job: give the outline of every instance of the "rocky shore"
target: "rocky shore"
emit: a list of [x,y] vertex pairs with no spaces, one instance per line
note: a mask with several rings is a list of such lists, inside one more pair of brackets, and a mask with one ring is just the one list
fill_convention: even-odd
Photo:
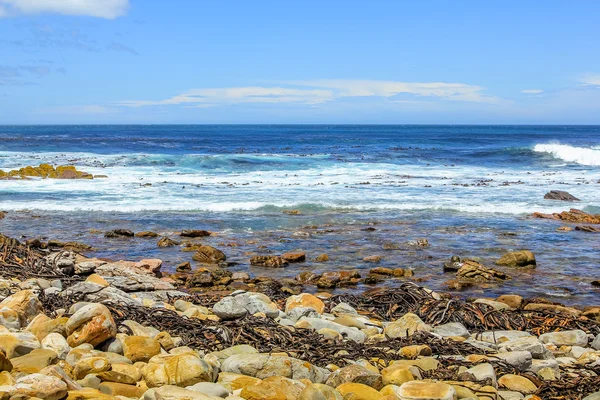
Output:
[[[567,307],[540,299],[526,299],[514,294],[465,301],[421,287],[413,281],[410,269],[373,267],[368,277],[359,278],[350,271],[298,276],[293,282],[227,272],[227,255],[212,246],[198,245],[192,249],[195,266],[185,262],[169,277],[161,272],[162,260],[121,261],[87,258],[84,246],[75,242],[23,242],[0,235],[0,394],[3,399],[41,398],[50,400],[69,399],[244,399],[251,400],[410,399],[600,399],[600,306],[583,308]],[[444,267],[456,274],[457,283],[510,279],[509,275],[472,260],[453,257]],[[279,255],[252,256],[251,264],[276,268],[303,261],[307,254],[292,252]],[[495,264],[512,268],[534,268],[536,256],[526,251],[508,253]],[[369,279],[373,282],[402,277],[393,287],[375,287],[365,292],[324,292]],[[182,239],[204,237],[210,233],[200,230],[181,231]],[[109,237],[134,236],[130,230],[107,231]],[[423,240],[415,246],[427,246]]]

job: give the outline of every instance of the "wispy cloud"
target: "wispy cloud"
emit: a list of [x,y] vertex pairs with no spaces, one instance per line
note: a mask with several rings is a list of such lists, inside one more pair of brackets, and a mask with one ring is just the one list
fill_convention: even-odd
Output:
[[484,103],[498,103],[503,100],[495,96],[485,95],[483,87],[458,83],[429,82],[424,83],[366,80],[313,80],[309,81],[293,81],[281,82],[282,86],[267,87],[263,86],[234,87],[230,88],[211,88],[193,89],[178,95],[162,100],[130,100],[118,102],[117,106],[131,107],[154,106],[162,105],[211,106],[247,103],[291,103],[313,105],[332,101],[337,99],[359,97],[374,97],[388,99],[394,102],[394,96],[402,94],[409,94],[417,97],[432,98],[439,100]]
[[591,73],[593,74],[586,74],[581,77],[580,82],[582,84],[586,86],[600,86],[600,73],[595,74]]
[[49,74],[51,70],[48,66],[42,65],[29,65],[7,66],[0,66],[0,86],[6,86],[10,85],[19,86],[34,84],[31,80],[31,78],[40,78]]
[[528,94],[540,94],[544,92],[544,90],[538,89],[524,89],[526,90],[521,90],[521,93]]
[[100,105],[72,105],[70,106],[64,106],[48,107],[38,110],[39,113],[46,114],[76,115],[103,114],[108,114],[116,112],[117,110],[113,108]]
[[123,44],[116,42],[114,42],[107,46],[107,50],[111,50],[114,51],[127,53],[129,54],[138,56],[139,54],[136,50],[130,47]]
[[109,19],[113,19],[125,15],[129,7],[129,0],[0,0],[0,17],[5,17],[22,14],[35,14],[48,13],[78,16],[88,16]]

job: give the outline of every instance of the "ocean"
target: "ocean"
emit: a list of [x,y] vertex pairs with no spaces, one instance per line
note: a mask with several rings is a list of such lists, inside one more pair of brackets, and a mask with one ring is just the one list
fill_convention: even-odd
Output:
[[[591,288],[590,280],[599,279],[600,250],[597,234],[580,232],[556,233],[557,223],[529,218],[534,211],[557,212],[575,207],[591,213],[600,213],[600,126],[301,125],[111,125],[102,126],[0,126],[0,169],[7,170],[43,163],[58,165],[71,164],[86,172],[107,177],[90,180],[0,180],[0,209],[9,213],[0,223],[0,232],[21,237],[46,237],[87,242],[97,249],[92,255],[107,257],[157,257],[163,259],[167,270],[191,255],[176,248],[161,249],[147,240],[110,241],[97,233],[111,229],[155,230],[166,236],[184,228],[208,229],[219,233],[207,241],[223,247],[235,264],[231,269],[289,278],[304,270],[367,269],[374,266],[363,261],[364,255],[383,255],[381,266],[412,268],[425,286],[441,290],[451,276],[442,272],[441,264],[453,254],[477,258],[490,265],[506,250],[529,248],[537,254],[539,268],[532,271],[514,271],[513,281],[485,288],[485,294],[513,292],[557,298],[566,303],[588,304],[598,300],[600,292]],[[248,254],[264,251],[278,252],[300,248],[315,256],[322,252],[330,254],[330,263],[308,262],[300,266],[275,271],[248,266]],[[574,204],[544,199],[544,194],[550,190],[566,190],[582,200]],[[422,250],[409,244],[417,238],[428,238],[430,245]],[[474,295],[482,288],[470,288],[463,294]],[[286,215],[285,210],[298,210],[300,215]]]

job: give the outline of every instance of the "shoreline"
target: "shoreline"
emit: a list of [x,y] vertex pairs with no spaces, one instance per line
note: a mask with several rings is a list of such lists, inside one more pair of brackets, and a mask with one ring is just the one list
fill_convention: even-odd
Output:
[[[532,302],[515,295],[465,302],[406,281],[391,288],[375,287],[366,292],[333,294],[321,291],[311,295],[289,281],[226,273],[226,256],[217,249],[203,244],[193,256],[206,265],[190,272],[191,265],[181,265],[180,274],[204,285],[205,291],[195,292],[181,286],[179,280],[161,275],[162,260],[112,261],[89,258],[65,249],[50,251],[41,243],[31,243],[38,248],[28,247],[11,238],[1,237],[0,275],[5,279],[3,305],[5,332],[0,338],[0,345],[13,373],[1,390],[10,395],[34,392],[45,399],[115,396],[157,398],[164,396],[185,396],[201,399],[293,399],[341,398],[352,393],[358,399],[400,399],[434,391],[444,398],[514,398],[543,399],[566,393],[573,399],[582,399],[595,391],[600,383],[600,307],[590,308],[584,315],[572,308]],[[303,254],[295,253],[253,259],[257,263],[301,261]],[[38,343],[9,348],[6,336],[23,339],[26,332]],[[208,231],[188,230],[183,237],[207,237]],[[117,229],[104,235],[128,236],[134,233]],[[102,359],[103,368],[85,367],[92,360]],[[169,370],[170,360],[176,360],[184,369]],[[41,395],[41,383],[53,387]],[[48,361],[37,364],[43,351]],[[329,274],[331,280],[351,278]],[[395,273],[379,267],[379,273]]]

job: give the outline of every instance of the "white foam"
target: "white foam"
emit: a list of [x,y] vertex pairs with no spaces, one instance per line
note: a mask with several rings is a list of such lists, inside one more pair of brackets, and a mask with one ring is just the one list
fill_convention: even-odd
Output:
[[536,144],[533,149],[535,152],[551,154],[553,157],[558,158],[571,163],[575,163],[588,166],[600,166],[600,149],[596,148],[588,148],[576,147],[568,145],[558,144]]

